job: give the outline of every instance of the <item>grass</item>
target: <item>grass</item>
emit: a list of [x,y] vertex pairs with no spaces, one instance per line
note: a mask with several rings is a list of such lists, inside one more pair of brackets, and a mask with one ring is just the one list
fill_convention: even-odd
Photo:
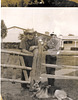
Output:
[[[3,100],[36,100],[38,99],[34,98],[31,97],[32,93],[31,93],[26,89],[23,90],[21,86],[21,84],[17,83],[13,84],[10,82],[2,82],[1,85],[1,93]],[[66,92],[69,96],[70,97],[74,100],[78,100],[78,80],[59,80],[61,79],[57,80],[56,79],[55,84],[56,86],[61,88],[62,89],[66,91]],[[62,64],[65,65],[74,65],[78,66],[78,57],[71,56],[67,56],[63,55],[65,56],[58,56],[57,63],[57,64],[61,64],[62,66]],[[8,71],[9,72],[5,73],[5,77],[10,78],[12,78],[13,73],[13,69],[8,69]],[[17,74],[16,78],[19,79],[21,78],[21,70],[17,70]],[[6,59],[5,55],[4,56],[3,54],[2,61],[3,59],[2,63],[5,63],[5,57]],[[52,100],[52,98],[50,99],[44,99],[45,100]],[[7,59],[8,57],[9,59],[9,55],[7,55],[6,56],[8,56]],[[10,65],[12,63],[11,61]],[[74,73],[70,74],[73,75],[73,74]],[[40,100],[44,100],[42,99],[40,99]],[[77,72],[78,74],[78,71]]]

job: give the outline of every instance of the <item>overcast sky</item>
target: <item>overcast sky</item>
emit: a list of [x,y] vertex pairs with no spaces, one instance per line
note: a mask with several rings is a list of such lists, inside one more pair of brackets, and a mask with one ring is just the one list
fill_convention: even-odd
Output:
[[45,33],[45,31],[49,31],[51,33],[53,32],[58,35],[60,34],[64,35],[64,36],[69,34],[73,34],[78,36],[78,8],[17,8],[13,7],[15,8],[1,8],[1,19],[3,19],[7,27],[18,26],[24,28],[34,28],[34,30],[42,33]]

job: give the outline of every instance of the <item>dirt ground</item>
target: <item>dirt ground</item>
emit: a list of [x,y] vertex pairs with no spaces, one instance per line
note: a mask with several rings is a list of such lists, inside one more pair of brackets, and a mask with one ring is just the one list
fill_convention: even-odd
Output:
[[[32,96],[31,98],[32,94],[31,91],[30,93],[28,89],[24,89],[22,88],[20,83],[17,83],[13,84],[10,82],[2,82],[1,87],[1,92],[3,100],[39,100],[36,98],[32,98]],[[74,100],[78,100],[78,81],[76,80],[56,80],[55,83],[56,86],[59,87],[65,91],[66,91],[66,92],[68,95],[70,97]],[[47,100],[49,99],[45,99],[43,100]],[[41,100],[42,100],[44,99],[39,99]]]

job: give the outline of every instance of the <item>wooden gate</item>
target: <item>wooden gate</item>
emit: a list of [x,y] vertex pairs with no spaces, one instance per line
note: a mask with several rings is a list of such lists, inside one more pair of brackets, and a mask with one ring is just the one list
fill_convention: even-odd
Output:
[[[7,50],[1,50],[1,81],[9,81],[13,83],[17,82],[18,83],[28,83],[29,85],[30,81],[30,77],[28,77],[27,70],[30,70],[31,72],[32,68],[31,67],[25,66],[25,62],[24,61],[23,56],[33,56],[33,54],[28,52],[27,54],[25,53],[23,53],[19,51],[15,52],[17,51]],[[17,73],[17,69],[19,69],[23,70],[24,75],[25,79],[25,81],[19,80],[16,79]],[[7,77],[8,73],[8,69],[11,69],[12,77],[13,78],[9,79]]]

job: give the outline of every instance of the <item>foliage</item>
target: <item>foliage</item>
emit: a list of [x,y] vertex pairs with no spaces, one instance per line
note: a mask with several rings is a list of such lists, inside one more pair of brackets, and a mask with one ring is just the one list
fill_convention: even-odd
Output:
[[20,7],[21,6],[22,7],[27,6],[30,0],[1,0],[1,6],[4,7],[9,7],[7,6],[12,7]]
[[1,20],[1,37],[2,39],[6,37],[7,33],[7,28],[4,22],[4,20]]
[[67,36],[74,36],[74,34],[70,34]]
[[7,42],[5,43],[4,41],[3,46],[3,48],[8,49],[19,49],[20,47],[20,43],[18,42],[19,43],[13,42]]
[[20,34],[18,38],[20,39],[18,40],[22,40],[24,38],[24,34]]

